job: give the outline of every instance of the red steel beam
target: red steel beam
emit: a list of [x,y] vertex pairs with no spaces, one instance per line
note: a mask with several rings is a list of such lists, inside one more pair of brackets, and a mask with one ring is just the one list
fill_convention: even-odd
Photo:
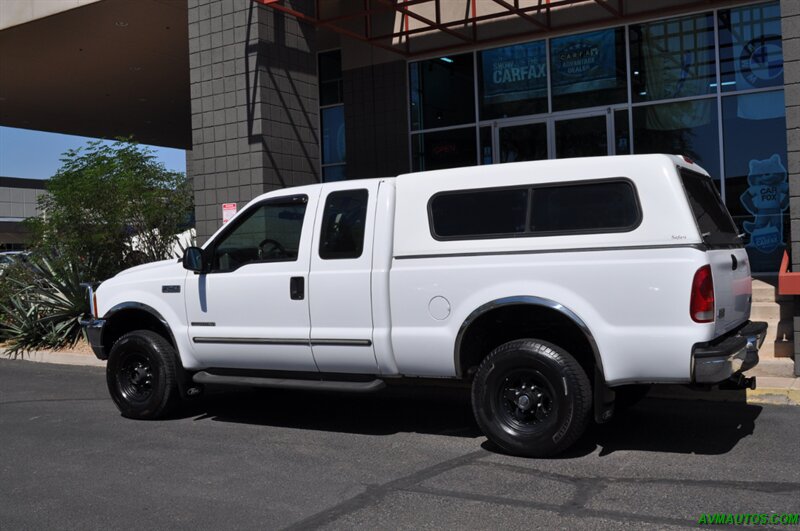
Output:
[[[375,0],[380,3],[389,6],[396,11],[407,16],[415,19],[430,27],[428,29],[436,30],[440,30],[454,37],[464,41],[471,42],[470,38],[450,29],[453,24],[437,24],[436,22],[407,9],[406,4],[400,4],[396,3],[391,0]],[[464,21],[457,21],[456,25],[464,24]],[[439,0],[431,0],[435,2]]]
[[[520,8],[518,0],[511,4],[506,0],[491,0],[508,10],[476,16],[474,9],[471,15],[461,20],[441,22],[439,10],[439,0],[374,0],[366,3],[370,8],[348,14],[321,20],[282,5],[279,0],[251,0],[260,4],[292,16],[319,27],[323,27],[359,41],[408,57],[427,55],[470,47],[479,44],[510,42],[532,35],[530,31],[484,39],[474,40],[469,37],[451,29],[455,26],[474,25],[480,22],[508,16],[512,14],[531,22],[526,16],[534,18],[530,14],[544,12],[549,19],[551,9],[565,6],[592,2],[603,7],[617,18],[635,20],[648,18],[659,15],[667,16],[686,12],[698,7],[707,6],[711,0],[698,0],[680,6],[654,9],[631,16],[625,14],[625,0],[617,0],[617,9],[610,4],[611,0],[542,0],[536,5]],[[336,25],[336,22],[359,17],[370,17],[374,14],[383,13],[394,10],[403,16],[405,24],[401,24],[401,31],[378,35],[362,35]],[[410,50],[410,36],[437,30],[442,31],[459,39],[461,43],[421,50],[412,54]],[[437,21],[430,20],[409,10],[408,7],[431,2],[436,2]],[[568,30],[572,31],[597,27],[598,20],[558,26],[558,30]],[[389,39],[405,38],[405,50],[398,46],[380,42]],[[407,24],[410,17],[424,23],[425,27],[410,29]],[[549,25],[535,19],[535,25],[543,30],[551,29]],[[371,33],[371,23],[367,22],[368,28]],[[371,7],[376,1],[380,6]]]
[[313,25],[316,27],[325,27],[333,31],[354,39],[398,54],[407,57],[407,53],[393,46],[384,44],[379,42],[373,42],[364,36],[336,25],[328,21],[321,21],[316,18],[280,4],[278,0],[252,0],[255,2],[285,14],[296,17],[297,19]]
[[609,12],[616,17],[622,17],[621,9],[613,8],[608,2],[604,0],[595,0],[596,4],[597,4]]
[[535,18],[533,16],[523,12],[520,12],[519,8],[518,1],[515,2],[515,6],[510,4],[504,0],[492,0],[497,4],[505,8],[509,11],[509,14],[513,14],[518,16],[536,26],[542,29],[550,29],[547,25],[541,22]]

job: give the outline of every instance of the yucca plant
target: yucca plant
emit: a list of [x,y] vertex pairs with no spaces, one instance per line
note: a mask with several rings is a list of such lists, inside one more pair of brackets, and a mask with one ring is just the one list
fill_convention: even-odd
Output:
[[73,346],[84,336],[78,320],[82,315],[89,312],[89,305],[85,290],[81,285],[81,274],[78,266],[55,258],[32,257],[26,265],[32,277],[26,280],[8,279],[18,288],[0,308],[5,320],[4,326],[8,338],[7,353],[14,357],[18,357],[30,351],[40,349],[59,349]]

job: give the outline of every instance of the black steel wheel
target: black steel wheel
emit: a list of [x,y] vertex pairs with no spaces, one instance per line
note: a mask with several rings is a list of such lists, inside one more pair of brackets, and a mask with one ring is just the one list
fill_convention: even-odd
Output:
[[124,334],[112,347],[107,364],[107,384],[112,398],[123,416],[136,419],[154,419],[164,416],[170,407],[179,401],[176,376],[175,359],[176,354],[172,346],[159,334],[145,329]]
[[475,376],[472,389],[472,404],[476,420],[488,438],[507,452],[516,455],[543,457],[560,453],[573,444],[585,430],[589,420],[592,396],[590,383],[583,369],[571,355],[556,345],[533,339],[522,339],[506,343],[495,349],[484,359]]

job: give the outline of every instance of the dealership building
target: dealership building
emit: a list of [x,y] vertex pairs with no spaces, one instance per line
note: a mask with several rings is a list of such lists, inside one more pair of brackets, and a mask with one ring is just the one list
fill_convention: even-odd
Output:
[[[389,176],[413,171],[553,158],[664,152],[685,155],[707,168],[746,240],[753,270],[774,284],[785,251],[796,271],[800,271],[800,50],[800,1],[654,0],[141,0],[64,0],[60,2],[3,1],[0,14],[0,125],[103,137],[132,135],[141,142],[187,149],[187,171],[194,184],[198,238],[203,241],[222,224],[222,204],[242,204],[264,192],[281,187],[336,180]],[[791,298],[772,295],[770,319],[781,324],[778,334],[788,341],[800,327]]]

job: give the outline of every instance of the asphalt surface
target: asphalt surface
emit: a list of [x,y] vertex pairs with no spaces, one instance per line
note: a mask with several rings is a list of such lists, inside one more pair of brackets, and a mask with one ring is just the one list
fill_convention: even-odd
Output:
[[593,429],[567,454],[547,461],[501,455],[478,431],[463,393],[398,388],[379,395],[357,396],[276,391],[212,393],[175,418],[163,421],[133,421],[121,418],[107,394],[103,369],[0,360],[0,529],[275,529],[279,528],[382,529],[523,529],[696,528],[701,513],[800,513],[800,407],[648,399],[609,424]]

